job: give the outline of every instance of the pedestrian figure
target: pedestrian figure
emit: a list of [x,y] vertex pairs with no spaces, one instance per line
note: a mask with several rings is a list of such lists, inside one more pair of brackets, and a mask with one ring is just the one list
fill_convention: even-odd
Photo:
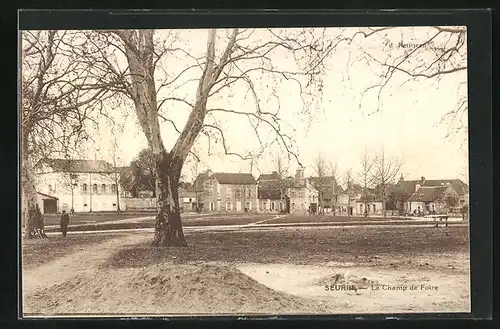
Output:
[[65,210],[63,210],[60,222],[61,230],[63,237],[66,237],[67,233],[67,231],[70,219],[69,215],[67,214]]

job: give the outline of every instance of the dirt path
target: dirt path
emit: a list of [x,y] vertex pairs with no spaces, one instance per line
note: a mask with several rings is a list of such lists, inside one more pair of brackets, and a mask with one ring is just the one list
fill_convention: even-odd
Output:
[[92,275],[97,271],[100,264],[104,263],[111,254],[117,250],[128,245],[133,245],[144,241],[151,238],[150,234],[131,234],[124,236],[120,236],[114,239],[98,244],[83,248],[79,252],[73,253],[43,265],[30,270],[23,270],[22,277],[23,296],[27,296],[36,291],[68,280],[77,275]]

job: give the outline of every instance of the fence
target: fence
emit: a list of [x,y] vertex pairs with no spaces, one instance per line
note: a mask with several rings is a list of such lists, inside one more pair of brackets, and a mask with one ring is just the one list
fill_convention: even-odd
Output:
[[157,206],[157,199],[155,198],[122,198],[123,202],[125,203],[125,207],[128,212],[130,210],[135,211],[155,211]]

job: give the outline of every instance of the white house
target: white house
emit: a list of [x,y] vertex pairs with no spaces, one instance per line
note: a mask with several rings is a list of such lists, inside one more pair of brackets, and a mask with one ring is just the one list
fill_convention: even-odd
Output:
[[[118,172],[115,171],[112,165],[102,160],[77,160],[55,159],[47,159],[40,164],[37,169],[36,189],[40,196],[44,196],[45,199],[52,197],[57,199],[57,212],[64,210],[69,211],[73,208],[75,212],[87,212],[116,211],[118,207],[125,210],[125,206],[122,202],[120,192]],[[41,209],[42,213],[54,212],[52,203],[44,201]],[[44,203],[50,203],[50,206],[45,207]]]
[[304,177],[304,170],[300,168],[296,170],[296,174],[294,178],[287,179],[289,188],[288,186],[287,192],[289,199],[289,212],[299,214],[316,213],[317,209],[318,201],[318,192],[307,178]]

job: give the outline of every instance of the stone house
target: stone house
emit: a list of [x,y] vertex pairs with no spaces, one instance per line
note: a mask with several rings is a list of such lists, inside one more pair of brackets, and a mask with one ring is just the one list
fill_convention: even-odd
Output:
[[258,210],[258,193],[257,182],[251,173],[211,173],[203,182],[204,191],[203,202],[203,212],[222,212],[233,213],[254,212]]
[[261,174],[257,180],[258,186],[258,192],[259,212],[270,213],[283,213],[288,211],[286,207],[288,198],[287,193],[286,181],[283,179],[281,179],[278,173],[274,171],[270,174]]
[[289,213],[300,214],[313,214],[318,212],[318,192],[310,181],[304,177],[304,168],[298,168],[295,177],[290,177],[286,179],[287,185],[287,194],[289,198],[286,208],[289,209]]

